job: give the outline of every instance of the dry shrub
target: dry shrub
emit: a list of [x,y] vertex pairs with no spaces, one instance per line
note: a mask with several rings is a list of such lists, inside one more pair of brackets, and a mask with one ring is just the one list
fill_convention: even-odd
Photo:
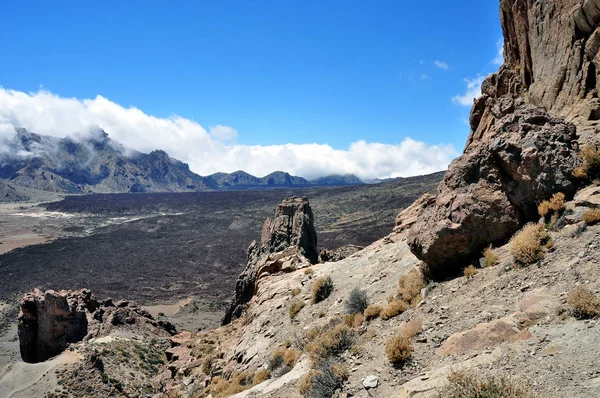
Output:
[[299,352],[292,348],[284,349],[286,348],[278,348],[273,352],[268,364],[268,369],[278,377],[290,371],[294,366],[300,356]]
[[448,377],[449,383],[438,391],[438,398],[534,398],[534,394],[527,385],[518,382],[506,377],[479,377],[471,373],[463,372],[452,372]]
[[341,388],[349,376],[349,372],[345,366],[341,364],[332,364],[328,361],[324,361],[318,365],[316,369],[311,369],[307,375],[299,381],[298,387],[300,394],[304,397],[325,398],[334,396],[335,391]]
[[208,375],[212,375],[212,369],[215,362],[215,358],[213,355],[209,355],[204,358],[204,359],[201,365],[201,370],[204,374]]
[[360,327],[364,322],[365,320],[365,318],[362,313],[356,313],[354,316],[353,323],[353,327],[356,328]]
[[401,300],[396,299],[388,304],[380,313],[381,320],[387,320],[396,316],[404,312],[408,309],[408,304]]
[[363,313],[369,305],[369,301],[367,295],[365,291],[358,288],[354,288],[350,293],[345,303],[346,311],[349,314]]
[[412,306],[416,306],[422,299],[421,295],[421,291],[426,285],[426,281],[422,272],[421,269],[413,269],[407,274],[400,277],[398,284],[398,292],[403,301],[412,305]]
[[289,316],[291,320],[293,320],[305,305],[304,301],[296,300],[294,301],[293,301],[289,308]]
[[325,276],[318,279],[313,283],[312,288],[312,296],[311,300],[313,304],[320,302],[326,299],[330,295],[333,290],[333,282],[330,276]]
[[311,268],[307,268],[306,270],[305,268],[304,274],[307,275],[312,275],[314,272],[315,271]]
[[565,206],[565,195],[561,192],[557,192],[559,193],[554,194],[551,199],[541,202],[538,206],[538,212],[540,216],[545,218],[549,215],[558,214],[564,210]]
[[596,224],[596,223],[600,222],[600,209],[590,209],[583,214],[582,219],[585,222],[590,225]]
[[229,381],[221,377],[217,376],[213,378],[210,386],[208,387],[209,393],[218,398],[223,397],[227,397],[243,391],[253,386],[253,378],[248,372],[236,372]]
[[574,177],[585,179],[585,178],[594,179],[600,177],[600,151],[597,146],[592,145],[588,144],[589,145],[584,146],[578,155],[582,161],[582,165],[574,170]]
[[470,265],[464,269],[463,273],[466,278],[471,278],[475,276],[478,272],[478,270],[472,265]]
[[517,261],[523,264],[531,264],[543,259],[544,255],[542,245],[548,238],[543,225],[532,223],[527,224],[511,238],[509,245],[511,253]]
[[369,321],[378,317],[379,317],[382,310],[381,306],[375,305],[370,305],[365,309],[364,313],[364,316],[367,321]]
[[299,293],[300,295],[301,289],[298,287],[297,287],[291,290],[291,296],[294,297],[298,295]]
[[489,267],[494,266],[499,263],[499,259],[492,247],[491,243],[486,249],[484,249],[482,253],[484,257],[484,259],[483,263],[484,267]]
[[385,348],[387,357],[390,362],[395,365],[401,365],[411,357],[412,351],[412,346],[409,338],[399,335],[395,335],[390,338],[387,342]]
[[356,333],[353,329],[344,324],[338,324],[330,330],[322,334],[311,342],[307,347],[310,356],[314,363],[318,363],[322,360],[343,352],[348,349],[353,345]]
[[600,300],[590,292],[584,286],[576,286],[569,294],[567,302],[570,308],[571,315],[579,319],[593,318],[600,315]]
[[417,335],[420,332],[422,328],[422,320],[417,318],[418,319],[413,319],[407,322],[401,327],[400,331],[400,335],[402,336],[410,339]]
[[343,318],[343,322],[346,326],[351,327],[353,327],[354,319],[354,315],[350,314],[346,314]]
[[254,386],[261,383],[265,381],[269,378],[270,374],[270,370],[263,369],[256,372],[253,377],[253,381],[252,385]]
[[326,314],[324,310],[320,310],[317,315],[318,318],[323,318],[325,315]]

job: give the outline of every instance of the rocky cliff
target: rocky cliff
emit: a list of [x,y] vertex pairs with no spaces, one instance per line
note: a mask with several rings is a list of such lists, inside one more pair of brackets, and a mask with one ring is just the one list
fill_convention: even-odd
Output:
[[425,269],[431,278],[440,279],[456,271],[457,265],[480,253],[486,245],[505,241],[525,223],[537,219],[536,205],[558,191],[572,196],[578,183],[572,172],[578,164],[577,152],[580,145],[596,140],[600,106],[597,81],[600,44],[600,1],[502,0],[500,6],[502,27],[505,37],[505,63],[498,72],[488,77],[482,85],[482,96],[474,102],[470,119],[471,130],[463,155],[453,162],[434,196],[421,199],[399,216],[397,231],[407,230],[410,250],[425,263]]
[[314,225],[314,217],[307,198],[292,197],[285,199],[277,206],[274,219],[268,218],[262,227],[260,243],[253,241],[247,250],[247,265],[236,282],[235,293],[233,298],[226,311],[222,324],[227,325],[232,319],[241,317],[245,304],[254,296],[257,280],[264,273],[272,273],[295,270],[301,264],[308,265],[317,263],[319,256],[317,248],[317,237]]

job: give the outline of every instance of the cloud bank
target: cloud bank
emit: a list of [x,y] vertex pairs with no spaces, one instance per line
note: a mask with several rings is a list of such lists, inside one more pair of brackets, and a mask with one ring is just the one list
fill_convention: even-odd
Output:
[[479,75],[473,78],[465,78],[464,81],[466,84],[466,91],[464,94],[455,96],[452,98],[452,102],[459,105],[472,107],[474,99],[475,99],[481,96],[481,86],[485,78],[483,75]]
[[8,139],[15,134],[15,128],[22,127],[32,132],[58,137],[85,133],[97,126],[105,130],[111,138],[128,148],[142,152],[163,149],[173,157],[188,163],[193,171],[201,175],[206,175],[219,171],[230,172],[242,169],[260,177],[276,170],[281,170],[310,179],[326,175],[351,173],[366,181],[377,178],[404,177],[429,173],[445,169],[458,152],[452,145],[430,145],[407,137],[396,145],[357,141],[345,149],[336,149],[326,144],[313,143],[254,146],[237,144],[238,131],[227,125],[217,125],[205,129],[195,121],[175,115],[167,118],[158,118],[133,107],[126,108],[101,96],[91,99],[64,98],[43,90],[33,93],[27,93],[0,88],[0,142]]

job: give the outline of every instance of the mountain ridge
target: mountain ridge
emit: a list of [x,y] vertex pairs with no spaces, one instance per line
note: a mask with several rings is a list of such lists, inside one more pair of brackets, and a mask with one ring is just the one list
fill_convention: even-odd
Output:
[[206,176],[201,176],[190,170],[189,165],[169,156],[164,150],[158,149],[148,153],[129,150],[110,138],[106,132],[100,128],[91,131],[90,136],[70,136],[59,138],[38,134],[18,127],[14,137],[2,144],[8,150],[0,155],[0,180],[5,186],[10,186],[11,194],[5,197],[20,200],[27,195],[14,193],[22,188],[64,194],[167,192],[190,192],[329,186],[344,186],[364,184],[357,176],[349,174],[345,175],[330,175],[310,180],[282,171],[275,171],[263,177],[256,177],[242,170],[229,173],[219,172]]

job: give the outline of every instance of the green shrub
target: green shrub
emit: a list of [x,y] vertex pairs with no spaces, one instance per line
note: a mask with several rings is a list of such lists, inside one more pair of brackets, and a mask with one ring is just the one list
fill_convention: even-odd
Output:
[[369,305],[369,301],[367,295],[365,291],[358,288],[354,288],[350,293],[345,303],[346,311],[349,314],[363,313]]
[[312,288],[312,296],[311,300],[313,304],[320,302],[326,299],[332,293],[333,289],[333,282],[330,276],[325,276],[318,279],[313,283]]

